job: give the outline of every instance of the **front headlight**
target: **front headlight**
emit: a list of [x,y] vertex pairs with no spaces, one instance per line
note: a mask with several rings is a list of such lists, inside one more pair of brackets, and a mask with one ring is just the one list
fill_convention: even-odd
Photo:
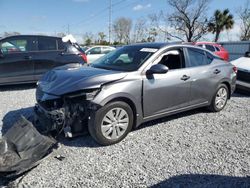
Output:
[[93,100],[95,97],[100,91],[100,89],[95,89],[97,90],[94,90],[90,92],[86,92],[86,100]]
[[99,88],[95,89],[91,89],[79,91],[67,94],[65,97],[68,98],[72,98],[70,99],[75,98],[82,97],[86,100],[93,100],[98,93],[99,93],[101,89]]

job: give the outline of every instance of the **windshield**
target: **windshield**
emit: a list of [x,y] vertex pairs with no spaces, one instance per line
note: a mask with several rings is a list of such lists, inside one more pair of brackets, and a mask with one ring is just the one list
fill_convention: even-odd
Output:
[[126,46],[111,52],[99,59],[98,59],[91,64],[92,67],[112,70],[123,71],[134,71],[138,69],[145,61],[155,53],[158,49],[152,48],[144,48],[140,46]]

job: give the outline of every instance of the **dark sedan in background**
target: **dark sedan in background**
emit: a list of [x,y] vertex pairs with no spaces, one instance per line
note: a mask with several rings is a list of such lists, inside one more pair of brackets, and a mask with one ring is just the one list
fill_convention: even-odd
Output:
[[236,76],[236,69],[231,63],[227,63],[208,51],[194,46],[177,44],[154,43],[125,46],[108,54],[97,60],[88,67],[82,67],[74,69],[54,70],[47,72],[38,83],[36,97],[38,105],[35,107],[36,117],[36,125],[39,125],[47,130],[61,132],[63,129],[66,136],[70,137],[80,134],[87,126],[91,135],[99,144],[106,145],[117,143],[122,140],[128,134],[131,129],[136,127],[145,122],[168,115],[200,107],[208,107],[212,111],[217,112],[223,109],[235,88]]
[[20,35],[16,36],[12,36],[0,39],[0,85],[16,84],[23,83],[33,83],[40,79],[43,74],[52,68],[68,64],[71,64],[75,66],[80,65],[86,63],[87,59],[85,54],[76,43],[67,42],[63,42],[62,39],[63,38],[46,36],[28,35]]

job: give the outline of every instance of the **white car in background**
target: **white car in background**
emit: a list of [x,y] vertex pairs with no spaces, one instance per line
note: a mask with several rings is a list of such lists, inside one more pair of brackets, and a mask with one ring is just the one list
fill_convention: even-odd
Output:
[[230,62],[238,68],[237,79],[236,84],[238,89],[248,90],[250,95],[250,52],[246,52],[244,57],[239,58],[233,61]]
[[91,63],[101,57],[112,51],[116,49],[116,48],[109,46],[93,46],[91,47],[85,51],[85,53],[87,56],[88,63]]

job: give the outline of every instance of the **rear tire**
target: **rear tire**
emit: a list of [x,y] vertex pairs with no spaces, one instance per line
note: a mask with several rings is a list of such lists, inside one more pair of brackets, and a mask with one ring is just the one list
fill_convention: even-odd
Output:
[[99,109],[96,113],[92,115],[88,125],[88,127],[90,134],[94,139],[96,142],[102,145],[111,145],[119,142],[126,137],[129,132],[131,131],[133,123],[133,112],[131,108],[127,103],[120,101],[117,101],[109,103],[108,104]]
[[207,108],[211,111],[214,112],[218,112],[222,110],[226,106],[229,94],[229,92],[228,87],[224,84],[220,84],[217,89],[215,94],[209,107]]

